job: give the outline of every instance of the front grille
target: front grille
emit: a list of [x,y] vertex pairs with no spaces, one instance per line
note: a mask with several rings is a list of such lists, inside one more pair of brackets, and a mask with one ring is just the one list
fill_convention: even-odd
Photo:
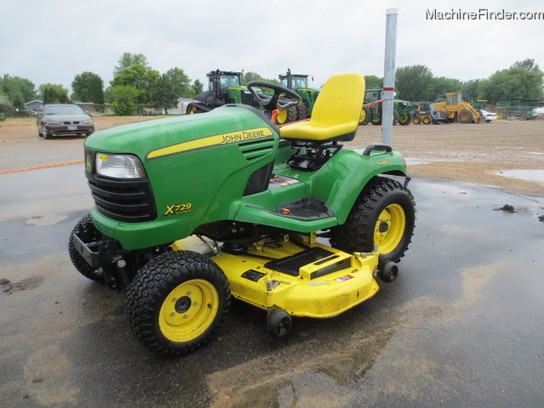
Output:
[[119,221],[128,222],[140,222],[154,220],[156,217],[156,210],[150,184],[148,180],[115,180],[96,176],[89,180],[89,184],[96,207],[100,212],[108,217]]
[[76,124],[80,124],[80,121],[64,121],[63,124],[67,125]]

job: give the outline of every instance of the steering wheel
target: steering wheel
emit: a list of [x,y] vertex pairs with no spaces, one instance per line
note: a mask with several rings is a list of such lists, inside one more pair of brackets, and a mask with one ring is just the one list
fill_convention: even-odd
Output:
[[[250,91],[259,105],[267,111],[272,111],[275,109],[284,110],[291,106],[302,104],[302,98],[295,91],[277,84],[261,81],[250,81],[247,85],[248,90]],[[258,92],[255,88],[260,87],[272,89],[274,93],[271,97]],[[289,97],[297,99],[295,100],[284,98],[280,98],[281,93]]]

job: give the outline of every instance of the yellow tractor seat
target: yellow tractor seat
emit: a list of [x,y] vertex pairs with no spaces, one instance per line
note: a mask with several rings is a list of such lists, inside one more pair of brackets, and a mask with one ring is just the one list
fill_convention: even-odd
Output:
[[327,80],[319,94],[313,109],[310,121],[295,123],[283,126],[280,131],[281,138],[290,140],[313,141],[318,142],[341,141],[352,141],[359,125],[359,118],[363,103],[365,90],[365,81],[362,75],[355,73],[332,76]]

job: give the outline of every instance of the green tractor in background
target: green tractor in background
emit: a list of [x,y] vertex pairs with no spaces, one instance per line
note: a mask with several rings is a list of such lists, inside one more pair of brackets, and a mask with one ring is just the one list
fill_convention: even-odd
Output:
[[[361,111],[360,120],[360,125],[364,125],[371,123],[374,125],[382,125],[382,104],[383,94],[381,89],[370,89],[365,91],[365,103]],[[411,110],[411,106],[410,102],[396,99],[394,101],[393,124],[409,125],[412,121]]]
[[[242,104],[252,106],[260,110],[263,110],[252,93],[246,87],[241,84],[242,76],[242,72],[226,71],[217,70],[208,73],[208,90],[196,96],[194,101],[187,105],[186,114],[194,114],[208,112],[216,108],[229,104]],[[275,119],[275,123],[280,125],[290,122],[296,121],[297,106],[291,106],[287,110],[279,112]],[[290,99],[283,94],[278,98],[285,103],[289,100],[293,100],[291,95]],[[261,90],[256,91],[262,94]]]
[[241,85],[242,72],[237,72],[216,70],[208,73],[208,90],[196,96],[195,101],[189,104],[186,109],[186,114],[192,114],[208,112],[218,107],[231,103],[241,103],[252,106],[258,107],[258,105],[249,91]]
[[289,118],[289,122],[306,119],[310,117],[317,98],[319,94],[320,90],[315,88],[308,87],[308,75],[300,74],[292,74],[289,68],[286,73],[279,75],[281,85],[296,92],[301,98],[303,102],[303,105],[293,106],[287,113]]

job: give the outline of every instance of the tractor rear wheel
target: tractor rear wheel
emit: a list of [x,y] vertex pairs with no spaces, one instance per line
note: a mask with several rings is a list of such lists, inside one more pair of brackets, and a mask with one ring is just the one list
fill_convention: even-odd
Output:
[[379,263],[383,264],[387,262],[398,262],[408,248],[412,237],[415,224],[415,205],[413,197],[409,190],[393,179],[379,177],[370,182],[363,190],[357,199],[345,223],[332,229],[330,242],[333,247],[350,253],[357,252],[372,252],[377,245],[379,256]]
[[281,111],[278,115],[276,120],[278,125],[287,124],[285,123],[295,122],[297,119],[297,107],[295,106],[290,106],[286,109]]
[[127,290],[127,300],[126,309],[130,325],[138,340],[153,351],[171,357],[178,356],[199,348],[210,339],[228,309],[231,297],[228,281],[220,268],[207,257],[192,251],[175,251],[165,253],[152,260],[140,270]]
[[399,122],[399,124],[404,126],[409,125],[412,121],[412,117],[409,112],[404,114],[400,115]]
[[189,104],[186,109],[186,114],[195,114],[199,113],[199,111],[197,107],[193,104]]
[[307,107],[306,103],[303,102],[302,104],[296,106],[297,110],[297,120],[303,120],[307,118],[308,117],[307,112]]
[[89,214],[80,219],[71,232],[68,245],[69,256],[75,268],[85,277],[94,281],[104,283],[105,281],[102,269],[91,267],[76,249],[74,241],[75,239],[74,235],[82,233],[97,238],[100,234],[94,226],[91,215]]
[[458,121],[461,123],[472,123],[474,118],[474,116],[472,112],[467,109],[462,109],[459,113],[458,117]]
[[359,125],[366,125],[370,122],[372,115],[371,108],[366,106],[365,106],[363,107],[362,107],[359,120]]

